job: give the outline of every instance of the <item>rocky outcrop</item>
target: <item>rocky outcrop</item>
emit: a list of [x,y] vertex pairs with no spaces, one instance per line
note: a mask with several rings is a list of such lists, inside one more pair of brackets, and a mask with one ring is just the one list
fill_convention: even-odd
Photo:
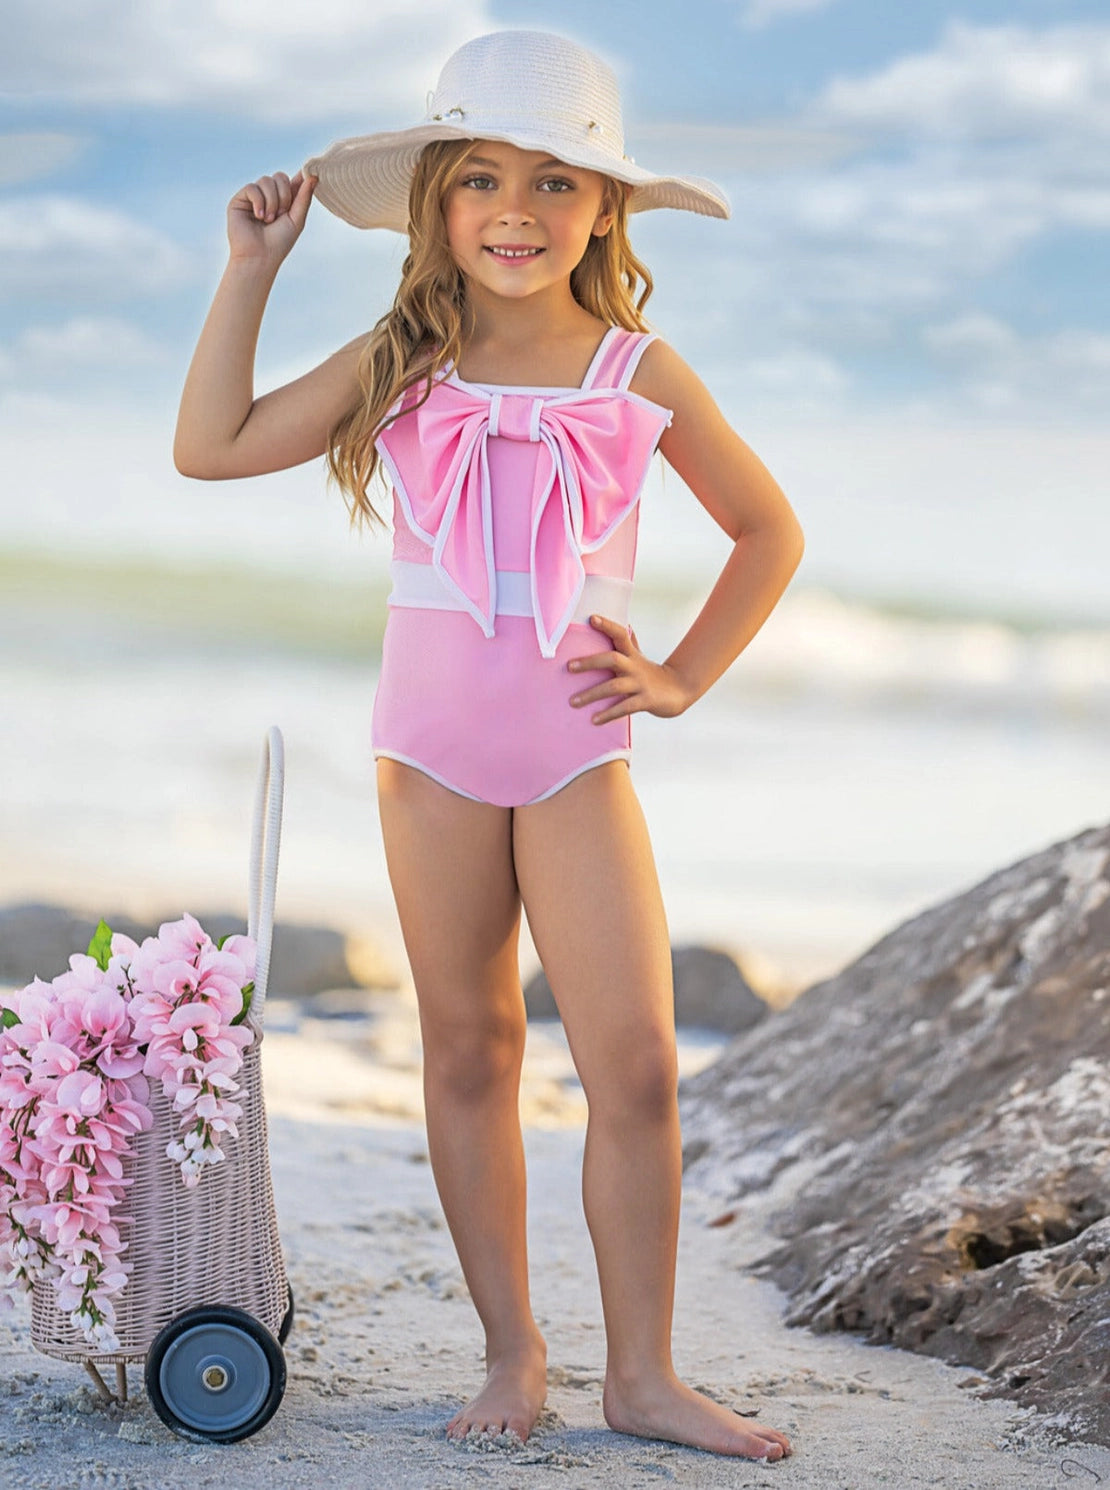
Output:
[[[311,995],[324,990],[360,986],[397,987],[400,979],[380,950],[369,943],[329,927],[291,924],[280,920],[275,925],[270,973],[270,993],[288,997]],[[22,986],[36,976],[48,980],[65,970],[71,953],[85,951],[99,918],[54,905],[32,904],[0,908],[0,983]],[[179,918],[180,909],[142,923],[120,912],[104,915],[112,929],[140,940],[153,932],[162,921]],[[196,912],[197,918],[213,938],[245,931],[243,918],[224,912]]]
[[[700,1027],[732,1035],[751,1028],[768,1014],[768,1006],[748,984],[736,962],[726,953],[702,946],[672,947],[672,962],[676,1024],[681,1026]],[[524,994],[529,1018],[540,1019],[560,1017],[545,973],[540,968],[526,984]]]
[[1028,858],[899,927],[853,964],[731,1044],[718,1062],[683,1085],[683,1122],[688,1170],[726,1204],[775,1185],[777,1245],[757,1266],[789,1294],[788,1321],[822,1330],[843,1329],[973,1367],[983,1378],[982,1390],[1041,1408],[1073,1437],[1110,1444],[1110,1078],[1110,831],[1109,827],[1091,831]]

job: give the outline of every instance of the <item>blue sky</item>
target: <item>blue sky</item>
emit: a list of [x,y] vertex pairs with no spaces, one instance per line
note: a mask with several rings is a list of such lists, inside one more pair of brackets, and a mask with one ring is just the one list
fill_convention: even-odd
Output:
[[[634,219],[634,241],[657,277],[648,315],[696,367],[808,516],[810,575],[819,582],[904,591],[1065,596],[1097,610],[1100,582],[1091,535],[1110,536],[1105,499],[1110,401],[1110,26],[1104,0],[914,0],[694,0],[688,4],[435,0],[398,5],[352,0],[155,0],[9,0],[0,79],[0,437],[0,544],[157,533],[170,546],[218,519],[230,498],[185,484],[166,468],[168,431],[191,346],[222,264],[224,204],[242,180],[298,163],[338,136],[417,122],[444,57],[467,38],[509,24],[560,30],[603,53],[621,73],[629,153],[647,167],[713,176],[729,191],[735,214],[727,224],[661,211]],[[259,354],[262,385],[296,374],[376,319],[392,298],[404,243],[392,234],[359,234],[318,208],[276,287]],[[298,479],[272,486],[269,544],[321,517],[333,541],[343,521]],[[1059,551],[1037,567],[1016,557],[1044,549],[1046,511],[1062,525]]]

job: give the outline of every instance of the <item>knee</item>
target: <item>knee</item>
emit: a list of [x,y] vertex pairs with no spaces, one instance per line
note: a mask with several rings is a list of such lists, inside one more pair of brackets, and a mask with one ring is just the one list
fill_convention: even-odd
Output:
[[660,1030],[639,1032],[616,1051],[607,1071],[599,1072],[586,1088],[591,1115],[602,1112],[621,1122],[654,1122],[671,1120],[677,1107],[678,1065],[673,1033]]
[[465,1102],[478,1100],[507,1082],[518,1083],[525,1044],[526,1022],[522,1006],[519,1012],[513,1010],[491,1011],[469,1020],[422,1020],[425,1084],[440,1094]]

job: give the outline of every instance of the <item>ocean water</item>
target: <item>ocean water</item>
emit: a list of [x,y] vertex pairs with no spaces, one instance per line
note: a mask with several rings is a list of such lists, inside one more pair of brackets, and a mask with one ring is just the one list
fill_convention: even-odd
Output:
[[[1110,812],[1104,742],[1110,717],[1110,628],[870,605],[804,586],[791,589],[754,643],[721,682],[680,720],[635,717],[633,776],[649,822],[674,942],[705,941],[737,952],[758,982],[787,989],[833,971],[902,919],[1008,862],[1100,821]],[[6,707],[0,739],[0,901],[62,899],[107,911],[117,905],[151,913],[245,907],[246,858],[254,780],[263,734],[275,722],[286,736],[287,782],[278,911],[289,919],[318,919],[375,933],[399,950],[378,826],[368,736],[386,583],[337,575],[329,582],[288,570],[111,559],[85,561],[14,549],[0,557],[0,682]],[[660,657],[672,647],[700,604],[700,592],[648,583],[638,588],[634,623],[644,651]]]

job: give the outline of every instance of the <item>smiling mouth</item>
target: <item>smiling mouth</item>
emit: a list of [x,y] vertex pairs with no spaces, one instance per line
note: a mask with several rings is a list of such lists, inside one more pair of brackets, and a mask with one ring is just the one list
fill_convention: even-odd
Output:
[[510,249],[487,245],[484,249],[495,257],[502,260],[521,260],[534,258],[543,252],[543,248]]

